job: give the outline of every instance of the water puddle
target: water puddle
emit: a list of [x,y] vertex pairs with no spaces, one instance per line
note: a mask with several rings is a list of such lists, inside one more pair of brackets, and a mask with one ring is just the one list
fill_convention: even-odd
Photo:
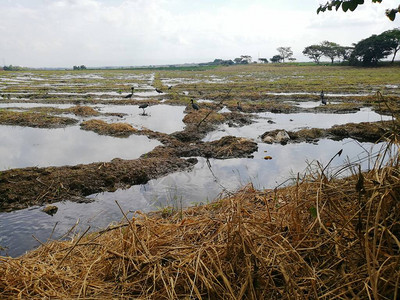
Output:
[[195,101],[198,103],[214,103],[214,101],[213,100],[205,99],[199,99]]
[[39,167],[71,165],[96,162],[109,161],[114,158],[129,159],[134,159],[150,151],[161,143],[155,140],[151,140],[144,136],[131,135],[129,138],[117,138],[99,135],[93,132],[81,130],[79,126],[74,126],[58,129],[43,129],[13,126],[0,126],[0,170],[37,166]]
[[8,108],[25,109],[43,107],[49,107],[53,108],[66,109],[74,106],[76,105],[70,104],[58,104],[38,103],[26,103],[16,102],[14,103],[0,103],[0,108]]
[[246,137],[255,140],[259,140],[259,136],[265,132],[277,129],[284,129],[289,131],[293,131],[305,128],[329,128],[335,125],[350,123],[371,122],[385,120],[390,120],[391,116],[384,116],[377,113],[368,108],[362,108],[361,110],[355,113],[341,114],[317,113],[303,113],[277,114],[269,112],[253,114],[258,117],[253,124],[240,127],[230,127],[226,124],[221,125],[217,130],[212,132],[207,135],[204,141],[210,141],[217,140],[224,136],[233,135],[231,136]]
[[[128,115],[118,119],[118,122],[126,122],[139,129],[143,127],[147,128],[151,130],[169,134],[178,131],[182,131],[186,125],[183,122],[185,106],[174,106],[162,104],[158,105],[151,105],[145,109],[146,116],[143,116],[143,110],[138,107],[138,105],[109,105],[97,106],[102,113],[123,113]],[[106,116],[101,118],[107,120]]]
[[152,97],[161,95],[163,94],[158,93],[158,92],[154,90],[152,91],[135,92],[134,91],[133,97]]
[[225,106],[223,108],[218,111],[218,113],[229,113],[232,111]]
[[[301,95],[320,96],[320,93],[300,92],[266,92],[265,94],[269,95],[280,96],[292,96]],[[325,96],[328,97],[348,97],[367,96],[375,94],[373,93],[326,93],[325,91]]]
[[[322,105],[321,101],[313,101],[295,102],[289,101],[284,103],[288,103],[298,106],[296,107],[305,108],[313,108],[318,107]],[[338,104],[341,102],[329,102],[329,104]]]
[[[38,207],[7,213],[0,213],[0,245],[8,247],[8,255],[17,256],[39,245],[32,235],[44,242],[49,238],[56,222],[58,222],[52,238],[58,238],[66,232],[79,220],[81,224],[78,228],[82,231],[90,225],[93,230],[103,228],[112,222],[122,220],[122,215],[114,200],[117,200],[125,211],[148,211],[170,206],[178,207],[210,202],[223,192],[233,192],[239,187],[251,182],[257,188],[273,188],[290,178],[296,178],[297,171],[303,173],[310,161],[316,159],[325,165],[342,148],[343,154],[332,161],[330,172],[338,171],[347,156],[353,161],[359,161],[365,169],[369,167],[369,161],[362,158],[367,156],[367,151],[372,153],[381,146],[363,142],[362,146],[349,139],[341,141],[322,140],[316,145],[304,143],[299,144],[277,145],[259,144],[259,150],[254,154],[254,158],[220,160],[199,158],[199,161],[191,171],[177,172],[155,180],[151,180],[147,184],[134,186],[128,189],[92,195],[87,198],[96,199],[93,203],[78,203],[68,202],[56,203],[59,209],[57,213],[52,217],[40,211]],[[272,160],[263,160],[264,155],[272,156]]]

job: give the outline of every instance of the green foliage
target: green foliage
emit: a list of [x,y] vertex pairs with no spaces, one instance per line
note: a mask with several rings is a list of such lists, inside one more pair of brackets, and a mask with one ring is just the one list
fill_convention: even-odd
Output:
[[320,60],[320,59],[324,54],[324,47],[320,45],[312,45],[305,48],[302,53],[310,58],[314,60],[315,63],[319,64]]
[[[341,7],[344,12],[347,12],[348,10],[353,11],[360,5],[364,4],[364,0],[331,0],[333,1],[329,1],[325,4],[320,6],[317,10],[317,14],[320,12],[324,12],[327,10],[331,11],[333,7],[334,9],[335,7],[336,11]],[[400,12],[400,4],[397,8],[389,9],[386,10],[386,16],[392,21],[394,21],[396,14]],[[373,3],[380,3],[383,1],[381,0],[372,0]]]
[[292,57],[293,55],[293,50],[292,52],[291,47],[278,47],[277,50],[278,51],[280,56],[282,57],[282,61],[285,62],[285,58],[289,58],[288,59]]
[[87,69],[85,65],[80,65],[82,66],[73,66],[73,70],[86,70]]
[[23,67],[10,65],[8,66],[3,66],[3,70],[6,71],[21,71],[26,70],[28,69]]
[[396,34],[399,35],[398,30],[395,30],[395,32],[385,32],[379,35],[373,35],[368,38],[362,40],[356,44],[352,56],[351,63],[354,65],[361,61],[363,65],[369,66],[372,65],[376,65],[380,59],[385,58],[389,55],[399,50],[399,36],[396,37]]
[[387,40],[391,40],[393,44],[393,46],[392,50],[393,54],[392,63],[393,63],[397,53],[400,48],[400,29],[396,28],[398,29],[389,30],[382,33],[381,36],[382,36]]
[[270,57],[270,61],[273,63],[278,63],[282,61],[283,61],[283,57],[280,55],[274,55],[271,59]]

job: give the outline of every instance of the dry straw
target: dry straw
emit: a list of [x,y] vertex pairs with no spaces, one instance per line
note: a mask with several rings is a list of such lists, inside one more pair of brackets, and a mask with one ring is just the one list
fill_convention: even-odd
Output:
[[[250,184],[231,196],[207,205],[189,208],[165,219],[160,213],[144,214],[137,212],[134,218],[128,219],[125,214],[126,222],[97,233],[85,233],[69,241],[49,242],[19,258],[0,258],[0,299],[7,299],[212,299],[398,299],[400,282],[400,181],[398,141],[396,136],[392,136],[386,148],[382,149],[371,170],[363,173],[352,163],[333,174],[329,168],[312,168],[291,186],[275,190],[257,191]],[[354,174],[343,178],[339,175],[350,169]]]

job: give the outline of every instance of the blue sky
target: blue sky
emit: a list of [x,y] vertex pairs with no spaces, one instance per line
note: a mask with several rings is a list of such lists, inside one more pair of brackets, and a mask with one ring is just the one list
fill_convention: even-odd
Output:
[[327,40],[347,46],[371,35],[400,26],[400,17],[394,22],[389,21],[384,15],[385,8],[398,6],[398,0],[385,0],[380,4],[374,4],[368,1],[353,13],[331,12],[316,14],[317,7],[326,1],[312,0],[307,1],[291,0],[246,0],[57,0],[0,0],[0,63],[34,67],[70,67],[83,64],[93,67],[97,66],[146,65],[203,62],[211,61],[216,58],[233,59],[242,55],[251,55],[255,61],[259,57],[270,58],[277,53],[276,48],[282,46],[291,46],[298,61],[308,61],[301,53],[306,46]]

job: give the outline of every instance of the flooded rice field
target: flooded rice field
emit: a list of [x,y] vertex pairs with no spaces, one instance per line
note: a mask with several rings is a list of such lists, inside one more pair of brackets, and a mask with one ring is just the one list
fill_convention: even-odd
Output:
[[[48,167],[78,166],[99,162],[109,163],[115,159],[136,160],[144,164],[150,159],[170,160],[173,165],[173,157],[193,159],[192,166],[183,169],[175,168],[156,178],[144,176],[143,184],[128,184],[121,187],[116,177],[114,188],[105,188],[103,193],[82,193],[79,203],[68,197],[52,203],[59,208],[53,216],[42,212],[45,203],[33,203],[26,208],[6,212],[0,208],[0,255],[17,256],[49,239],[65,238],[73,226],[72,232],[84,230],[89,226],[95,231],[123,218],[115,200],[126,212],[174,209],[210,202],[222,194],[229,194],[249,183],[260,189],[271,188],[286,184],[317,161],[325,166],[341,148],[344,153],[332,161],[329,170],[330,174],[343,177],[350,174],[340,173],[342,163],[351,162],[365,170],[369,168],[375,153],[385,144],[369,141],[360,143],[350,137],[334,140],[325,138],[308,143],[266,144],[260,138],[265,132],[278,129],[296,131],[306,128],[328,128],[339,124],[385,121],[392,119],[390,113],[375,105],[374,94],[377,88],[393,97],[400,97],[395,76],[388,76],[384,68],[369,80],[364,74],[355,82],[353,70],[339,72],[336,68],[324,70],[330,74],[323,82],[320,76],[307,69],[246,67],[239,70],[234,67],[203,71],[114,70],[100,71],[54,71],[0,72],[0,177],[8,172],[17,176],[33,167],[51,172]],[[218,142],[221,150],[227,147],[223,138],[228,136],[238,137],[236,143],[240,144],[243,137],[257,143],[257,150],[249,153],[241,152],[230,144],[229,155],[220,160],[211,152],[195,150]],[[68,125],[40,123],[31,115],[44,119],[58,117],[73,119],[75,123]],[[109,128],[104,131],[88,129],[81,125],[88,121],[94,121]],[[318,98],[321,89],[331,90],[325,94],[332,101],[323,107]],[[15,200],[0,198],[0,204]],[[198,106],[198,110],[191,105],[191,98]],[[13,183],[0,181],[0,185]]]

